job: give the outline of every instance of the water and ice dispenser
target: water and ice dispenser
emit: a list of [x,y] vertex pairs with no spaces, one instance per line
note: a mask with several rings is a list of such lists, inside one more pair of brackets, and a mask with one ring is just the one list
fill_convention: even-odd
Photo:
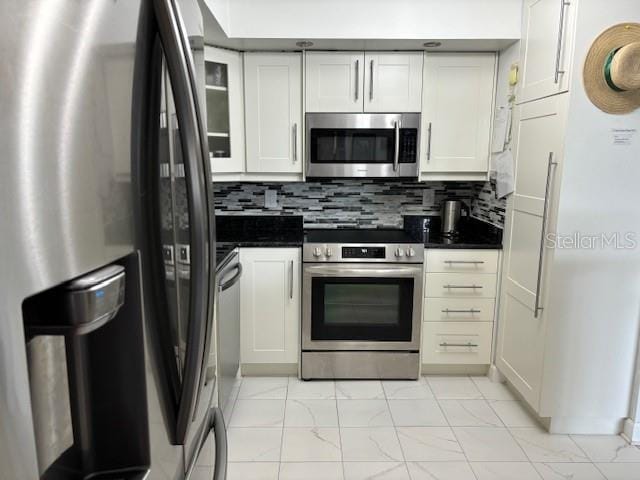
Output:
[[149,447],[141,297],[139,284],[137,255],[133,254],[118,262],[93,271],[27,299],[23,302],[23,311],[36,445],[41,479],[142,479],[149,467]]

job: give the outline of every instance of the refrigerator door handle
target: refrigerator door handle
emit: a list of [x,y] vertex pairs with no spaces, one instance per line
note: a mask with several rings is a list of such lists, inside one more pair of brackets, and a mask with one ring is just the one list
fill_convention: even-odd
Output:
[[227,433],[222,412],[219,407],[213,408],[213,427],[216,441],[215,446],[216,459],[215,463],[213,480],[226,480],[227,476],[228,445],[227,438]]
[[208,355],[208,345],[207,336],[210,331],[209,318],[213,317],[212,307],[214,291],[212,273],[215,269],[215,255],[213,249],[213,222],[209,207],[212,201],[210,190],[205,139],[201,113],[199,109],[193,63],[189,51],[189,42],[175,2],[171,0],[153,0],[160,37],[173,90],[175,107],[180,127],[180,141],[184,161],[188,200],[191,261],[191,284],[189,300],[189,318],[182,384],[176,422],[176,439],[179,444],[183,444],[198,404],[200,391],[204,382],[204,361]]

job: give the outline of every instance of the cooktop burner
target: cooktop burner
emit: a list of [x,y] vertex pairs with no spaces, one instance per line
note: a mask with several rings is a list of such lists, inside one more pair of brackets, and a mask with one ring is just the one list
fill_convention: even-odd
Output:
[[316,230],[307,230],[305,237],[305,243],[318,243],[351,244],[403,244],[418,243],[415,238],[403,230],[385,229],[318,229]]

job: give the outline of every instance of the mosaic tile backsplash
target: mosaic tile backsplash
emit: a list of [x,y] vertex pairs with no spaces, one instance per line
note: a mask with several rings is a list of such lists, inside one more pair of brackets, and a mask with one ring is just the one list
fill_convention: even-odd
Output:
[[[472,216],[500,227],[504,224],[504,201],[495,200],[494,188],[490,182],[435,182],[423,183],[407,181],[392,181],[365,179],[343,179],[317,182],[291,183],[214,183],[216,214],[246,214],[303,215],[305,228],[402,228],[402,214],[439,214],[441,202],[445,199],[457,199],[471,201]],[[277,194],[277,207],[265,208],[265,190],[274,190]],[[423,206],[423,194],[426,190],[434,199]]]

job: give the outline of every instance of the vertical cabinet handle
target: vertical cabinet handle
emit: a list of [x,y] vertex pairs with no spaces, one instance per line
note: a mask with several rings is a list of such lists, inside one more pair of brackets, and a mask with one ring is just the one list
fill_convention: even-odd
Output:
[[293,161],[294,163],[298,161],[297,146],[297,123],[294,123],[293,126],[292,130],[293,140]]
[[429,122],[428,126],[427,151],[427,161],[429,162],[431,158],[431,149],[432,129],[432,122]]
[[549,152],[548,163],[544,201],[542,221],[541,235],[539,251],[539,257],[537,279],[535,297],[534,318],[538,318],[539,312],[544,309],[540,305],[540,299],[544,258],[544,246],[546,234],[546,228],[549,205],[549,200],[551,184],[552,172],[553,167],[559,163],[554,160],[554,156],[553,152]]
[[555,62],[555,72],[554,83],[558,85],[560,75],[565,73],[565,71],[560,69],[560,65],[561,59],[564,31],[565,15],[565,8],[571,4],[565,0],[560,0],[560,8],[559,25],[557,43],[556,57]]
[[355,65],[355,100],[357,101],[359,97],[359,60],[356,60]]
[[399,154],[400,134],[400,130],[399,121],[395,121],[394,123],[395,137],[394,159],[393,168],[394,172],[398,172],[399,162]]
[[370,73],[369,98],[371,102],[373,100],[374,90],[374,61],[373,58],[370,62]]
[[294,262],[295,261],[291,260],[289,266],[289,298],[293,300],[293,294],[294,290],[293,286],[294,276]]

